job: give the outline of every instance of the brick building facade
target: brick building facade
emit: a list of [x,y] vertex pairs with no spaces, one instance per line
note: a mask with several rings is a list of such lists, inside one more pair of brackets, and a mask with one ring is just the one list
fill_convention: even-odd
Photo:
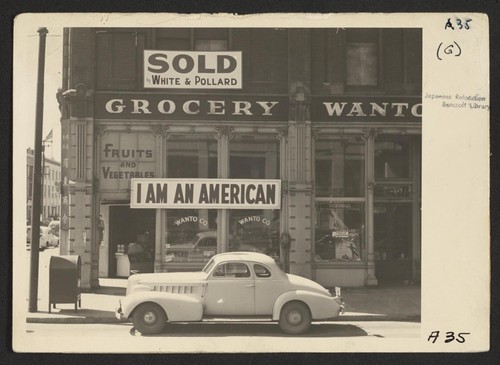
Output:
[[[273,256],[287,271],[311,278],[326,286],[363,286],[383,282],[420,280],[420,217],[422,33],[420,29],[182,28],[69,28],[64,30],[63,90],[58,94],[62,113],[62,176],[61,252],[82,256],[82,287],[97,287],[99,277],[129,276],[130,271],[157,272],[200,269],[212,254],[233,250],[257,250]],[[133,178],[222,179],[229,181],[277,180],[281,181],[280,209],[184,209],[131,209],[131,182]],[[239,54],[241,75],[236,88],[214,86],[209,88],[161,84],[147,88],[147,71],[172,66],[174,52],[201,57],[194,62],[207,73],[218,75],[206,62],[213,55]],[[190,66],[191,56],[182,56],[176,66],[183,72]],[[160,53],[157,59],[146,58],[147,51]],[[230,67],[221,60],[220,69]]]

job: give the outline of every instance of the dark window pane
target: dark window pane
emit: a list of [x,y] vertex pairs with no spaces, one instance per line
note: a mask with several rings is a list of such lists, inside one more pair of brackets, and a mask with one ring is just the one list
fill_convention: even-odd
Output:
[[223,51],[228,50],[228,41],[226,40],[221,40],[215,39],[217,40],[196,40],[195,43],[195,50],[200,51]]
[[321,197],[359,197],[364,196],[365,179],[364,175],[365,165],[364,142],[361,137],[350,136],[341,139],[321,140],[316,141],[315,154],[315,182],[316,196]]
[[178,135],[173,138],[167,140],[167,178],[217,178],[217,141],[210,136],[196,136]]
[[194,31],[194,35],[195,39],[223,39],[227,40],[229,37],[229,32],[227,28],[195,28]]
[[190,50],[190,40],[188,39],[171,39],[161,38],[156,40],[156,49],[161,50],[178,50],[176,51],[185,50]]
[[273,136],[237,136],[230,141],[230,178],[270,179],[279,179],[279,141]]
[[127,34],[115,34],[113,38],[112,48],[111,52],[112,58],[112,74],[114,79],[127,79],[131,77],[131,74],[134,74],[136,70],[136,61],[135,46],[136,42],[135,35]]
[[410,144],[408,140],[382,140],[384,139],[375,141],[375,179],[402,179],[410,177]]
[[378,53],[377,44],[373,43],[365,43],[358,42],[354,43],[348,43],[346,49],[346,81],[347,85],[358,86],[376,86],[378,83]]
[[251,36],[251,79],[255,82],[268,82],[272,81],[273,63],[273,56],[274,52],[273,45],[274,44],[272,36],[275,36],[267,29],[252,29]]

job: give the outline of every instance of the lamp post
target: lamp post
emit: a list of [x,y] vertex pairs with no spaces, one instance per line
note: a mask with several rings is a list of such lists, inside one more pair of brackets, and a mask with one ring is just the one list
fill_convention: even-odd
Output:
[[29,308],[29,312],[38,312],[38,281],[39,259],[40,226],[41,178],[41,169],[42,165],[41,161],[43,145],[42,144],[43,120],[44,75],[46,39],[47,28],[43,27],[38,29],[39,37],[38,77],[37,82],[36,120],[35,131],[34,168],[32,202],[32,227],[31,246],[30,269]]

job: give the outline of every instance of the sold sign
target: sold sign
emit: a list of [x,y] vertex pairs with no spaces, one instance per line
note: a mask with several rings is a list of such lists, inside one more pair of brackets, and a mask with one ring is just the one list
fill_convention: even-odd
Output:
[[242,89],[242,83],[241,52],[197,52],[175,51],[144,50],[144,88],[200,89]]

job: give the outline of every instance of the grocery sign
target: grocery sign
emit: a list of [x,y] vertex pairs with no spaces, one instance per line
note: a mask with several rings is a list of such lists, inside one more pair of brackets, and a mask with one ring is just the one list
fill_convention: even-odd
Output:
[[144,50],[144,88],[169,89],[242,89],[242,61],[241,52],[209,52]]
[[243,180],[235,179],[158,179],[131,179],[131,208],[150,208],[201,209],[205,208],[210,209],[280,209],[281,200],[281,180],[263,180],[247,179]]

